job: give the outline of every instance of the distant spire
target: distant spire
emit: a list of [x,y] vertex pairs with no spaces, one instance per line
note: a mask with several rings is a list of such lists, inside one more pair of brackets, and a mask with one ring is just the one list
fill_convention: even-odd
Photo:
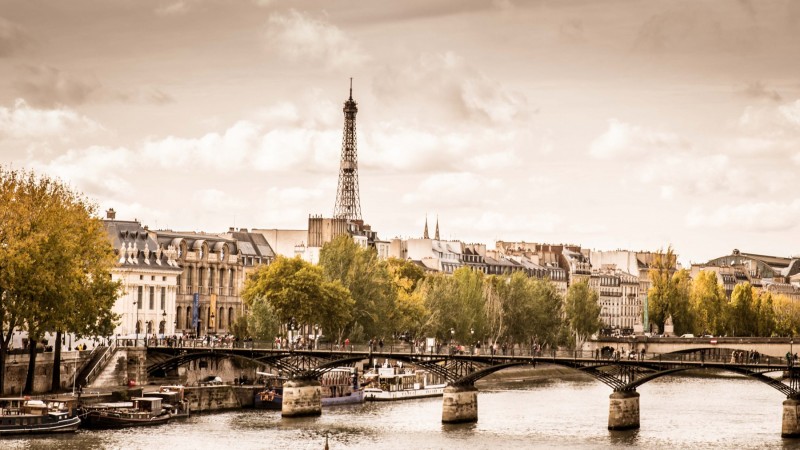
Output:
[[425,219],[425,223],[424,230],[423,239],[429,239],[428,225],[427,220],[427,213]]
[[435,233],[435,240],[440,240],[439,228],[438,217],[438,213],[437,215]]

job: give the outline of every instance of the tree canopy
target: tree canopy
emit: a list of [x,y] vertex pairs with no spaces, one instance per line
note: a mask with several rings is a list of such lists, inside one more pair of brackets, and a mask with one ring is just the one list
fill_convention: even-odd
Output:
[[[13,333],[19,329],[27,331],[31,345],[31,352],[35,352],[35,343],[47,332],[73,332],[79,335],[110,335],[117,317],[111,311],[120,289],[119,283],[111,281],[110,272],[115,263],[114,252],[96,212],[96,206],[57,180],[46,177],[39,177],[30,172],[0,169],[0,320],[4,324],[0,350],[0,393],[3,389],[5,356]],[[35,358],[31,359],[25,391],[31,392]],[[55,368],[60,367],[60,339],[56,344]],[[54,374],[54,385],[58,376]]]

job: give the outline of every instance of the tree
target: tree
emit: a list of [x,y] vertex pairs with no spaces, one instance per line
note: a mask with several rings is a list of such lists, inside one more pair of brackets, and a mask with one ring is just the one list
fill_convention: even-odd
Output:
[[773,300],[771,292],[762,291],[758,293],[755,301],[754,310],[756,317],[755,335],[761,337],[769,337],[774,334],[776,326],[776,320]]
[[728,322],[729,330],[733,336],[752,336],[756,333],[757,321],[754,306],[754,290],[748,281],[735,286],[731,296],[731,300],[728,310]]
[[396,331],[396,324],[393,323],[396,293],[392,285],[392,278],[384,261],[380,261],[375,250],[362,248],[348,235],[340,235],[322,247],[320,254],[320,265],[327,280],[340,282],[348,291],[355,303],[350,320],[346,328],[351,339],[364,338],[361,334],[369,337],[383,335],[387,332]]
[[718,282],[716,273],[711,271],[701,271],[692,282],[690,294],[690,302],[694,313],[695,321],[694,334],[701,335],[710,333],[716,336],[724,335],[725,331],[725,321],[723,313],[727,300],[723,286]]
[[[4,334],[0,340],[0,393],[4,387],[5,362],[8,346],[14,332],[19,328],[28,331],[31,358],[24,393],[32,392],[35,367],[36,344],[48,330],[59,333],[70,331],[80,335],[109,335],[117,318],[111,311],[120,289],[119,284],[111,281],[110,271],[116,261],[113,250],[100,221],[96,216],[96,206],[58,181],[45,177],[38,177],[31,173],[0,169],[0,320],[4,325]],[[60,338],[56,343],[52,389],[58,389],[60,382]]]
[[528,281],[533,284],[532,289],[534,301],[534,320],[531,326],[531,335],[539,344],[553,346],[557,344],[559,331],[563,324],[562,316],[564,305],[564,300],[557,290],[555,285],[548,279],[532,279]]
[[671,280],[672,286],[672,296],[669,309],[673,320],[674,330],[675,334],[680,335],[692,332],[694,328],[695,319],[690,302],[690,296],[692,281],[687,270],[683,269],[674,273]]
[[775,334],[782,336],[793,336],[797,335],[800,328],[800,304],[796,302],[784,295],[778,295],[772,296],[775,321]]
[[599,303],[599,296],[598,292],[590,288],[587,281],[581,281],[571,285],[568,289],[565,301],[565,312],[570,330],[575,337],[575,345],[579,349],[589,336],[599,330],[602,324],[599,317],[601,310]]
[[676,296],[676,287],[672,277],[675,270],[677,259],[670,245],[665,253],[657,253],[654,257],[648,272],[651,282],[651,286],[648,292],[648,313],[649,317],[659,328],[663,332],[666,319],[675,312],[673,309],[673,302]]
[[246,280],[242,296],[253,318],[247,322],[251,332],[270,335],[274,334],[275,324],[286,324],[293,318],[301,324],[310,325],[318,324],[325,330],[336,332],[342,328],[350,317],[353,305],[353,300],[339,282],[325,280],[321,267],[310,264],[297,257],[291,259],[279,256],[269,265],[260,267]]
[[393,312],[394,316],[391,322],[402,332],[410,334],[410,337],[416,337],[421,335],[429,324],[430,312],[425,306],[422,294],[417,288],[424,278],[424,272],[420,267],[412,262],[391,257],[387,262],[387,268],[391,277],[396,296],[395,307]]

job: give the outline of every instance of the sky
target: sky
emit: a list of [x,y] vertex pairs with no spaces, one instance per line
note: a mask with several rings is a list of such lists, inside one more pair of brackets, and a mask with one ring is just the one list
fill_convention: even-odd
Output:
[[57,177],[95,202],[100,211],[114,207],[118,219],[137,219],[150,228],[224,233],[229,227],[306,229],[309,215],[333,215],[344,121],[342,110],[353,77],[353,98],[358,102],[357,141],[362,216],[383,239],[421,237],[426,217],[432,230],[438,217],[442,238],[493,246],[496,240],[575,244],[598,250],[660,250],[672,245],[683,264],[704,262],[733,251],[782,256],[800,255],[800,57],[800,1],[679,1],[502,1],[223,0],[0,0],[0,165]]

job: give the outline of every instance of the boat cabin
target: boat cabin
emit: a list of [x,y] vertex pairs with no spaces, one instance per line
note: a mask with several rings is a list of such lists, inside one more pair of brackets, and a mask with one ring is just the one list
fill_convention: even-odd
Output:
[[133,408],[138,411],[145,412],[149,412],[151,416],[156,416],[162,413],[162,399],[155,397],[138,397],[131,399],[133,403]]

